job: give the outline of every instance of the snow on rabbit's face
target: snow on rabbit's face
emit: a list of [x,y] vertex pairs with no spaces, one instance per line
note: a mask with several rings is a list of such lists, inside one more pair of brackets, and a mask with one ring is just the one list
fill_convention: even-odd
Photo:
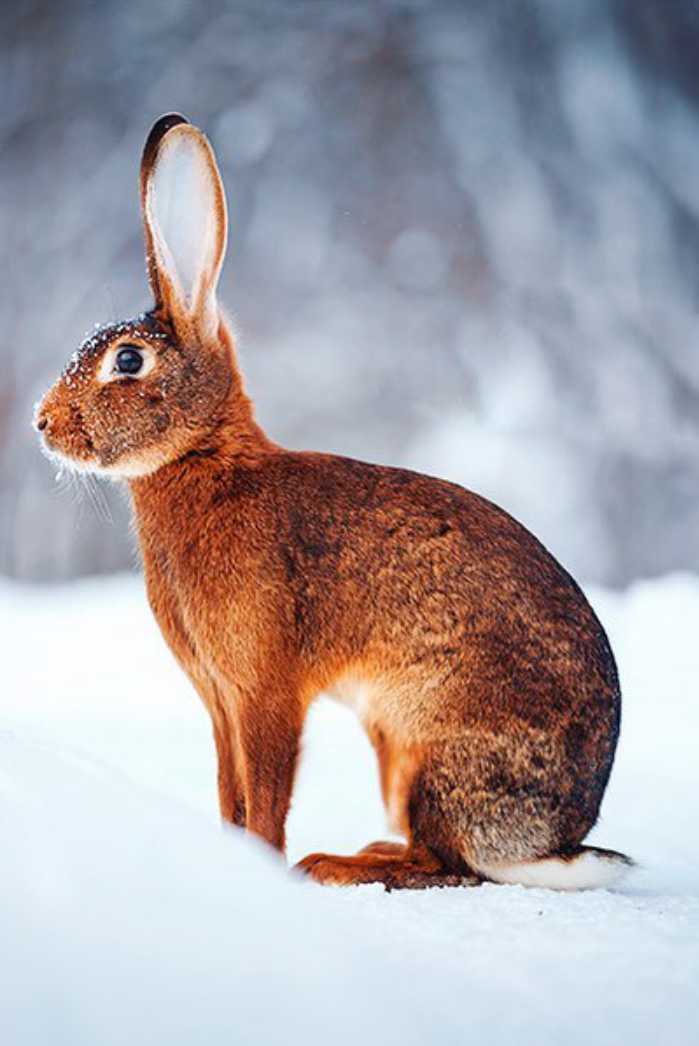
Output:
[[187,348],[151,314],[145,314],[136,320],[100,327],[82,343],[35,411],[35,427],[41,433],[44,451],[51,457],[74,469],[120,478],[138,477],[150,473],[185,453],[207,428],[215,424],[216,411],[227,388],[227,369],[217,357]]

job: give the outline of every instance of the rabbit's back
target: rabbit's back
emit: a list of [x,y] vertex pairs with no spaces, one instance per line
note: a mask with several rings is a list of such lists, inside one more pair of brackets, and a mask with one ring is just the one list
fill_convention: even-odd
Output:
[[323,454],[283,454],[269,463],[264,486],[273,493],[275,525],[272,541],[289,592],[293,595],[298,647],[312,655],[344,636],[345,653],[355,656],[384,642],[398,645],[408,665],[431,661],[453,670],[478,670],[474,660],[478,651],[480,677],[504,676],[519,691],[530,689],[533,673],[540,693],[548,679],[556,690],[565,677],[584,671],[586,684],[617,686],[616,668],[604,631],[578,585],[534,536],[498,506],[456,485],[413,472]]

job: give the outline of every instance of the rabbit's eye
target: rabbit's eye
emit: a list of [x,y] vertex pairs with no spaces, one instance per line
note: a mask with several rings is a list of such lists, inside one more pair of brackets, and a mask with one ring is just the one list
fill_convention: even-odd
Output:
[[115,369],[119,374],[134,375],[138,373],[143,367],[144,359],[142,352],[137,348],[133,346],[125,346],[118,351],[115,361]]

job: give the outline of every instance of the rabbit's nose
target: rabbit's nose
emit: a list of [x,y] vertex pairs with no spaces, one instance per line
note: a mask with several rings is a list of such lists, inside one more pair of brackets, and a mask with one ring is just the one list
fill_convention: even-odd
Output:
[[55,435],[55,420],[47,410],[37,415],[34,421],[34,427],[37,432],[42,434],[42,438],[48,443]]

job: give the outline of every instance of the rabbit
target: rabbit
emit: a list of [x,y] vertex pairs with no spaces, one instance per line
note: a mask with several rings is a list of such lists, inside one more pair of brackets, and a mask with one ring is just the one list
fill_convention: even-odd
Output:
[[166,642],[210,713],[218,761],[218,794],[222,819],[255,834],[282,853],[305,716],[317,695],[327,693],[354,709],[376,752],[381,790],[392,829],[404,842],[374,842],[355,855],[310,854],[295,867],[318,883],[340,885],[380,883],[388,890],[494,882],[572,890],[611,885],[634,863],[621,853],[582,844],[595,822],[612,767],[620,727],[620,690],[615,661],[606,634],[578,585],[534,536],[498,506],[454,484],[409,471],[323,453],[288,451],[268,437],[257,422],[237,363],[233,331],[216,298],[227,238],[227,205],[214,154],[205,135],[178,113],[157,120],[144,147],[139,181],[148,272],[155,307],[136,319],[100,328],[82,344],[36,410],[35,423],[47,452],[67,465],[129,483],[149,602]]

